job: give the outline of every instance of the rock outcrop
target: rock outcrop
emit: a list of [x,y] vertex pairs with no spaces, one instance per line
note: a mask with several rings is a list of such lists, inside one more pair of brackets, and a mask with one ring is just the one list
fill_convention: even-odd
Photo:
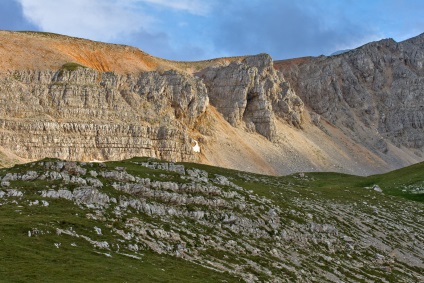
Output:
[[[248,57],[237,57],[224,60],[211,60],[187,64],[163,60],[125,46],[115,46],[57,35],[30,33],[4,33],[0,34],[5,38],[5,49],[12,49],[14,43],[6,40],[9,36],[17,42],[33,45],[48,62],[50,70],[42,69],[29,58],[10,57],[10,53],[3,52],[7,62],[2,63],[5,67],[0,74],[0,152],[6,150],[24,159],[34,160],[45,157],[61,158],[71,160],[115,160],[138,156],[147,156],[176,161],[200,161],[201,150],[195,138],[205,142],[204,134],[214,136],[213,132],[201,123],[210,101],[232,126],[258,133],[271,141],[275,141],[277,136],[275,123],[278,118],[290,125],[301,129],[303,103],[280,74],[274,69],[271,57],[266,54]],[[127,69],[119,63],[112,64],[109,59],[126,52],[132,59]],[[68,55],[78,61],[65,63],[57,70],[54,66],[65,60]],[[196,76],[185,71],[190,66],[202,70]],[[64,43],[72,43],[76,50],[65,48]],[[134,62],[134,56],[141,59],[140,63]],[[97,53],[91,52],[92,48],[99,49]],[[198,146],[194,151],[193,142]],[[118,72],[110,72],[114,67]]]
[[260,55],[248,57],[241,61],[235,61],[227,66],[219,66],[207,68],[198,74],[204,81],[209,91],[209,95],[211,102],[224,117],[232,126],[243,126],[250,131],[255,131],[273,141],[276,135],[275,124],[275,117],[279,117],[296,127],[301,127],[302,122],[303,102],[294,92],[281,75],[277,73],[273,66],[272,58],[266,54],[260,54]]

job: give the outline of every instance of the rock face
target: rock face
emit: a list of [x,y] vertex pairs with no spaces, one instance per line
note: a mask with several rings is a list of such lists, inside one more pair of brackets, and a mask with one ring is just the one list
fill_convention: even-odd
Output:
[[112,73],[104,73],[86,68],[78,68],[73,71],[62,70],[56,71],[14,71],[0,77],[0,142],[2,146],[18,153],[22,157],[30,159],[42,158],[46,156],[77,160],[108,159],[120,159],[131,156],[152,156],[172,160],[196,161],[197,157],[193,154],[188,129],[192,128],[196,119],[204,113],[208,104],[207,90],[199,80],[175,71],[159,72],[148,72],[137,75],[119,75]]
[[277,73],[273,66],[272,58],[267,53],[245,58],[242,62],[235,61],[227,66],[210,67],[197,74],[202,77],[209,90],[209,95],[211,102],[232,126],[244,126],[251,131],[255,131],[271,140],[275,139],[275,116],[280,117],[296,127],[301,127],[302,122],[303,102],[294,92],[281,75]]
[[3,106],[0,110],[0,145],[10,151],[25,159],[37,159],[45,157],[52,157],[73,160],[114,160],[128,158],[134,156],[147,156],[176,161],[199,161],[199,148],[194,152],[192,145],[192,132],[211,102],[232,126],[244,128],[251,132],[257,132],[273,142],[276,136],[275,121],[277,117],[300,129],[302,122],[303,103],[280,74],[274,70],[271,56],[263,54],[234,61],[233,63],[207,68],[195,76],[176,70],[121,74],[99,71],[76,64],[66,64],[58,71],[12,70],[0,74],[0,102]]
[[365,45],[361,47],[336,56],[311,58],[298,64],[282,64],[282,71],[297,93],[312,111],[343,130],[354,139],[377,152],[384,153],[388,151],[387,143],[389,142],[397,146],[415,149],[421,153],[424,145],[424,68],[424,33],[414,38],[398,43],[391,39],[387,39]]

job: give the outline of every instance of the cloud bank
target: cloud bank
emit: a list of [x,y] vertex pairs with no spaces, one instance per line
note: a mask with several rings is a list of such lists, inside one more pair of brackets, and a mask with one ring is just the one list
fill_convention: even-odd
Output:
[[207,15],[209,12],[213,3],[213,1],[190,0],[176,0],[172,1],[166,0],[133,0],[133,2],[141,2],[154,4],[168,8],[185,11],[193,14],[200,15]]
[[267,52],[278,58],[286,58],[313,55],[328,54],[339,49],[351,48],[379,38],[378,30],[371,26],[358,22],[354,22],[345,11],[346,1],[337,1],[341,4],[322,6],[323,1],[276,1],[268,0],[256,1],[240,6],[237,1],[232,0],[229,5],[219,16],[221,20],[214,36],[214,43],[217,48],[221,46],[230,54],[253,54],[261,52]]
[[109,41],[116,39],[116,38],[137,32],[144,27],[148,27],[152,19],[141,11],[137,10],[136,7],[127,1],[101,0],[71,0],[19,0],[23,9],[23,13],[27,19],[44,31],[59,33],[74,36],[100,40]]
[[232,0],[45,0],[0,0],[0,29],[23,30],[36,30],[52,32],[102,41],[132,45],[156,56],[177,60],[196,60],[216,57],[251,54],[266,52],[279,59],[307,56],[327,55],[341,49],[353,48],[370,41],[391,37],[401,41],[424,31],[424,19],[421,14],[424,9],[424,0],[304,0],[300,1],[286,0],[252,0],[246,1]]

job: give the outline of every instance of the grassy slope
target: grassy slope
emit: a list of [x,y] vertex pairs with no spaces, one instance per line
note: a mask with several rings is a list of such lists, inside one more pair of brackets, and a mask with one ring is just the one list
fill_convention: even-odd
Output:
[[424,187],[424,163],[419,163],[387,173],[365,177],[361,177],[336,173],[309,173],[308,175],[312,176],[317,180],[309,185],[327,191],[337,187],[339,188],[362,189],[365,187],[371,187],[374,185],[379,185],[385,194],[395,196],[402,197],[411,200],[422,202],[424,202],[424,194],[415,194],[410,191],[412,190],[405,190],[405,188],[412,187]]
[[[98,253],[93,252],[93,248],[87,241],[73,237],[56,235],[55,230],[49,228],[51,223],[65,227],[73,226],[78,231],[93,232],[91,227],[100,225],[98,223],[79,216],[85,212],[74,206],[69,206],[69,202],[61,200],[50,201],[49,207],[23,207],[16,211],[16,205],[3,205],[0,210],[0,222],[1,226],[0,239],[0,282],[182,282],[186,281],[195,282],[232,282],[236,280],[227,274],[218,273],[176,258],[144,251],[141,260],[134,259],[115,253],[111,253],[111,257],[106,256],[100,249]],[[28,231],[35,227],[46,226],[45,230],[40,230],[45,234],[41,237],[33,236],[28,238]],[[104,232],[103,239],[112,243],[107,232],[107,228],[100,226]],[[54,243],[61,243],[60,248],[55,247]],[[75,248],[70,244],[76,244]]]
[[[228,274],[214,271],[178,258],[158,254],[148,251],[143,251],[141,261],[114,252],[110,252],[111,257],[105,255],[108,251],[100,250],[93,252],[93,246],[83,239],[64,235],[58,236],[54,227],[74,227],[76,231],[98,238],[91,227],[97,226],[103,230],[102,240],[112,243],[116,241],[108,231],[108,227],[102,226],[100,222],[83,217],[88,211],[80,208],[63,199],[50,199],[48,207],[38,206],[30,206],[26,203],[19,205],[17,211],[16,204],[0,204],[0,282],[239,282],[237,279]],[[38,180],[34,182],[17,181],[13,184],[25,192],[25,199],[31,201],[43,199],[36,193],[44,188],[44,181]],[[134,172],[131,168],[138,168],[136,174],[142,176],[154,171],[147,168],[136,166],[126,162],[117,162],[128,166],[128,172]],[[13,172],[24,172],[29,169],[29,164],[22,164],[1,171]],[[35,227],[41,231],[42,237],[34,236],[28,238],[28,232]],[[116,162],[110,162],[107,167],[115,168]],[[31,166],[32,170],[41,171],[37,166]],[[61,243],[60,248],[55,247],[55,243]]]
[[[346,189],[349,193],[349,198],[362,195],[364,187],[372,187],[374,184],[380,186],[385,194],[389,195],[402,197],[414,201],[424,202],[424,194],[413,194],[410,190],[404,191],[405,187],[424,187],[424,162],[423,162],[387,173],[365,177],[350,175],[341,173],[325,172],[320,172],[306,173],[307,178],[300,178],[298,174],[279,177],[263,176],[258,174],[248,173],[243,173],[238,171],[205,165],[200,165],[196,164],[195,167],[203,169],[211,173],[220,174],[227,176],[232,176],[238,179],[238,184],[244,186],[250,187],[257,192],[261,192],[268,196],[272,195],[263,191],[264,183],[267,184],[266,189],[278,188],[284,185],[293,185],[298,188],[304,188],[304,191],[313,190],[320,193],[324,197],[346,198]],[[239,177],[240,174],[245,175],[255,176],[259,182],[246,181]],[[194,165],[184,164],[189,167]],[[298,191],[302,194],[302,189]]]
[[384,174],[367,177],[367,181],[376,183],[380,185],[387,194],[404,197],[408,199],[417,201],[424,202],[424,194],[411,194],[409,191],[405,192],[403,190],[404,187],[412,186],[417,187],[424,187],[424,163],[419,163],[401,169]]
[[[95,234],[91,228],[99,223],[80,216],[88,213],[64,200],[51,200],[49,207],[21,205],[17,210],[15,204],[3,204],[0,208],[0,279],[10,282],[28,282],[32,281],[55,282],[61,281],[68,282],[232,282],[237,280],[228,274],[222,274],[176,258],[144,251],[140,261],[112,252],[108,258],[101,249],[97,254],[87,241],[73,237],[55,235],[55,230],[51,228],[53,222],[55,227],[74,227],[79,231]],[[307,173],[303,179],[298,174],[281,177],[264,176],[198,164],[184,164],[186,168],[194,167],[208,171],[210,175],[219,174],[232,178],[238,184],[270,199],[282,206],[296,206],[286,200],[276,197],[277,193],[284,193],[287,197],[294,196],[313,200],[314,198],[335,199],[352,202],[364,195],[364,187],[378,184],[386,194],[422,202],[424,198],[423,194],[419,195],[401,191],[405,185],[424,184],[424,162],[389,173],[367,177],[359,177],[335,173]],[[108,167],[125,166],[127,172],[141,177],[158,172],[126,161],[106,163]],[[27,182],[20,185],[30,200],[43,199],[35,193],[43,188],[42,180],[35,183]],[[28,232],[34,227],[45,227],[44,237],[28,237]],[[7,170],[11,172],[22,172],[28,169],[28,165],[18,165]],[[100,227],[104,232],[104,240],[113,243],[107,227]],[[60,241],[61,245],[59,249],[53,244]],[[142,161],[147,159],[136,158],[131,161]],[[291,186],[291,190],[283,189]],[[78,247],[71,246],[74,242]]]

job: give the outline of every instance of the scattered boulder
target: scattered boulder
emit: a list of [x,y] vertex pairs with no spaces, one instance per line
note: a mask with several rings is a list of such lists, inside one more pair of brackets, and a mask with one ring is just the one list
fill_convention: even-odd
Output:
[[383,191],[378,185],[374,185],[372,188],[374,191],[382,193],[380,192],[384,192]]

